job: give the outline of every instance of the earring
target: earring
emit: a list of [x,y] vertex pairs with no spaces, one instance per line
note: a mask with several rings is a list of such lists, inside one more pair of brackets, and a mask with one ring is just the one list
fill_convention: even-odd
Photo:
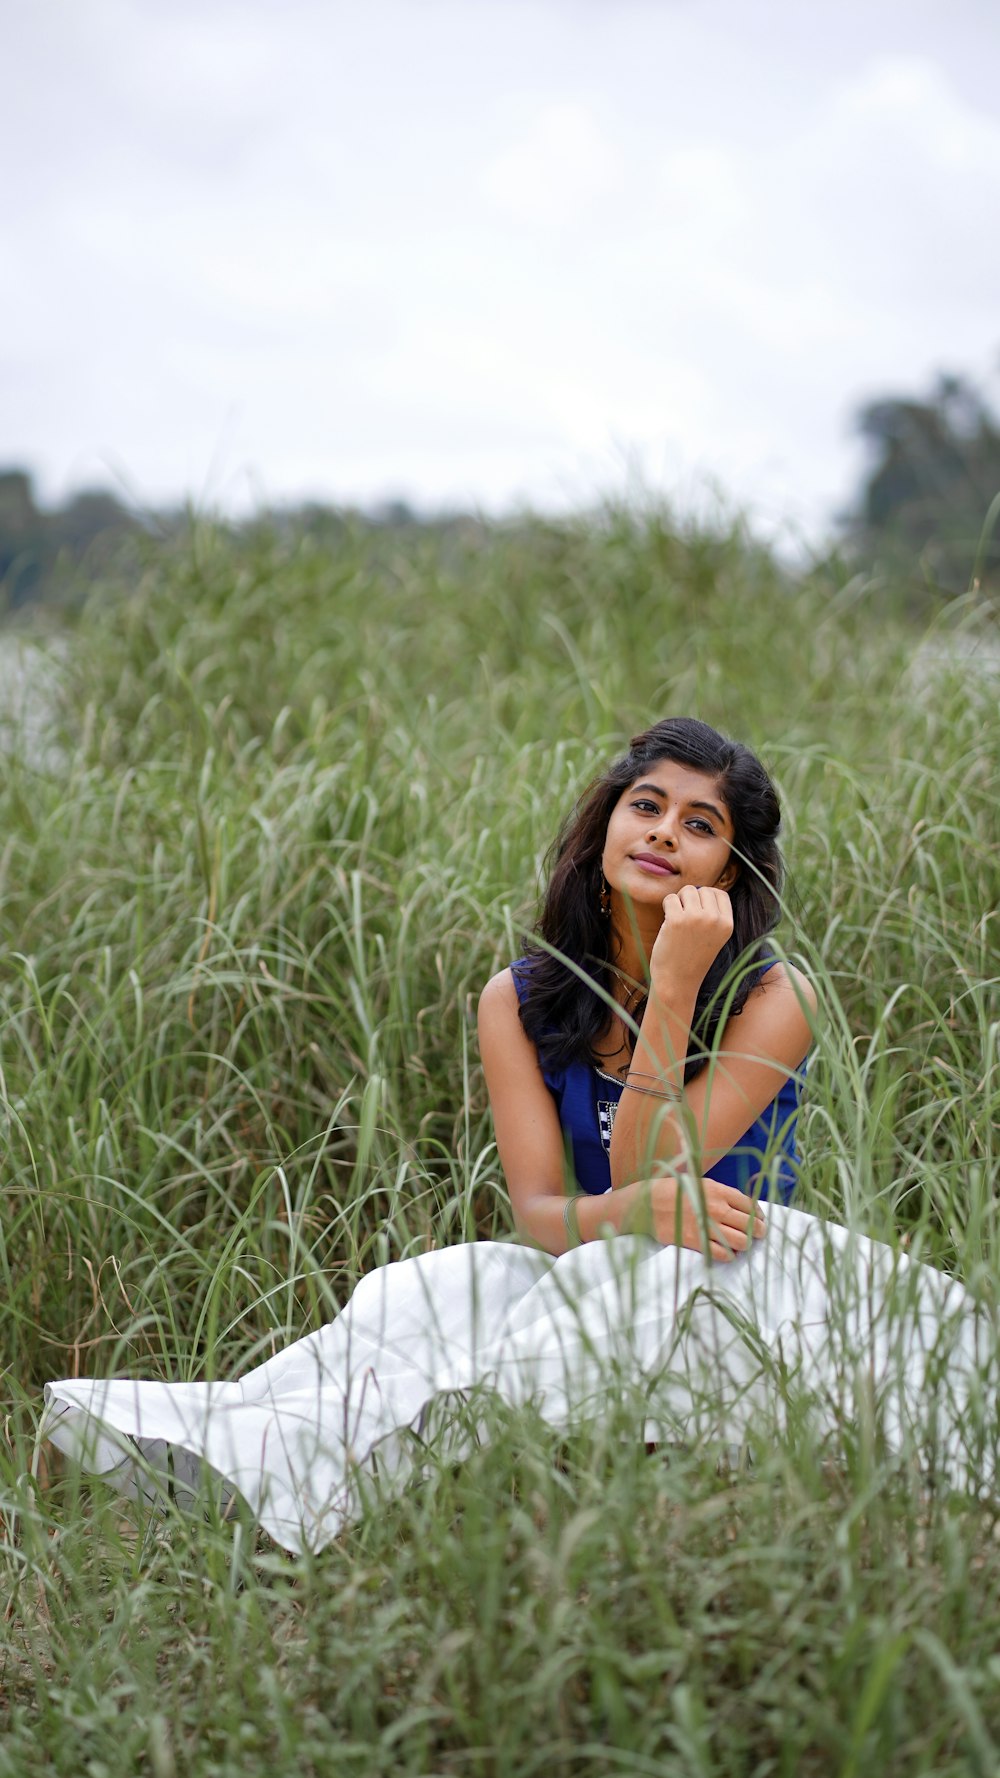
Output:
[[599,908],[601,916],[606,919],[610,918],[611,910],[611,889],[602,870],[601,877],[601,888],[599,894]]

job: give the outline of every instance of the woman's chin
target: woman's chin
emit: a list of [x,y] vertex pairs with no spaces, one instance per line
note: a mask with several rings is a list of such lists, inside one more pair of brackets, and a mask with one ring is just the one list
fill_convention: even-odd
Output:
[[668,886],[656,887],[635,893],[630,889],[616,896],[613,903],[613,922],[620,931],[627,931],[637,924],[642,929],[648,929],[654,938],[662,923],[663,913],[662,905],[664,896],[674,891]]
[[683,880],[679,874],[643,872],[635,872],[617,892],[617,897],[624,906],[661,908],[664,896],[678,892],[683,886]]

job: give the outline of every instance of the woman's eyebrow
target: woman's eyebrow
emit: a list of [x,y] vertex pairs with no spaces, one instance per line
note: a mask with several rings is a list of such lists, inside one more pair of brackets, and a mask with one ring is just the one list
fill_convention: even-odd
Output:
[[[642,791],[650,791],[664,801],[669,801],[668,793],[662,788],[650,782],[642,782],[633,786],[633,794]],[[724,813],[716,806],[706,801],[693,801],[687,805],[693,808],[704,810],[714,815],[719,822],[724,825],[725,821]]]

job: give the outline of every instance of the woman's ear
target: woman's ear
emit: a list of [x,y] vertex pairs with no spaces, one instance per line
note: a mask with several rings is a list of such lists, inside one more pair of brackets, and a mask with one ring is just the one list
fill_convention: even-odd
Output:
[[739,874],[739,865],[738,861],[731,859],[724,869],[717,882],[716,887],[728,891],[736,881]]

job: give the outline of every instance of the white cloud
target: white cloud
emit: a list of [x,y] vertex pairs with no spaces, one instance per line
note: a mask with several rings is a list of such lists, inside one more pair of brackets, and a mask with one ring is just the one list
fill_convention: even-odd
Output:
[[941,25],[937,56],[923,14],[886,0],[916,48],[900,57],[883,14],[846,0],[828,29],[790,0],[771,0],[767,47],[736,0],[702,0],[697,8],[620,2],[590,8],[523,0],[373,0],[367,9],[291,0],[277,13],[256,0],[148,5],[116,0],[61,7],[58,33],[36,27],[45,0],[15,22],[34,59],[0,126],[19,168],[0,222],[5,397],[0,453],[50,466],[51,487],[99,450],[125,463],[153,500],[202,486],[217,455],[227,488],[253,465],[253,486],[364,498],[402,487],[423,500],[545,498],[641,461],[653,480],[723,477],[738,497],[813,514],[844,501],[849,408],[876,389],[920,387],[935,365],[983,363],[996,342],[1000,129],[951,54],[962,20]]
[[601,127],[592,111],[580,103],[557,100],[544,106],[519,136],[491,158],[482,173],[482,192],[499,212],[519,223],[560,228],[579,224],[593,207],[622,184],[623,158]]
[[995,325],[989,292],[1000,283],[1000,236],[986,221],[1000,211],[1000,127],[962,102],[934,67],[913,61],[875,63],[829,92],[826,102],[785,139],[748,150],[722,138],[672,148],[661,158],[657,214],[662,261],[683,274],[683,308],[691,321],[697,312],[712,318],[723,358],[733,341],[742,341],[746,353],[766,354],[772,383],[801,375],[804,360],[813,360],[813,392],[827,394],[833,378],[855,386],[872,377],[912,377],[914,365],[984,349]]
[[856,78],[844,84],[836,98],[836,107],[842,118],[865,127],[881,127],[886,140],[891,132],[898,144],[908,143],[926,160],[950,170],[968,170],[978,173],[985,167],[1000,167],[1000,125],[990,116],[962,103],[953,85],[932,62],[914,57],[883,57],[866,66]]

